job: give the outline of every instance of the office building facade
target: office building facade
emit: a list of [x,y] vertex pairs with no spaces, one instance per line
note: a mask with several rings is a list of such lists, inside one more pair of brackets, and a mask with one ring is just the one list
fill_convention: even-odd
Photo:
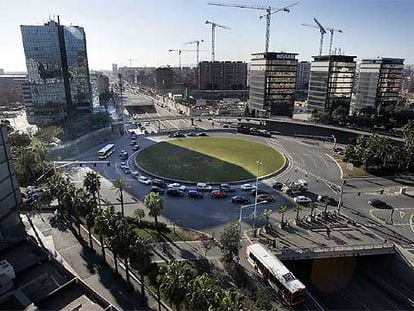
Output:
[[378,110],[391,105],[396,105],[398,101],[401,88],[402,78],[402,74],[404,67],[404,59],[394,58],[379,58],[377,59],[365,59],[361,61],[360,68],[359,79],[356,96],[355,107],[356,110],[360,110],[364,108],[369,108]]
[[29,83],[32,96],[32,103],[26,106],[28,122],[41,126],[62,123],[66,118],[71,116],[77,111],[91,111],[92,105],[92,97],[87,55],[85,33],[83,27],[62,25],[58,22],[50,21],[41,26],[22,25],[21,30]]
[[19,235],[22,228],[18,212],[18,208],[21,203],[21,196],[16,176],[12,162],[11,152],[7,132],[7,128],[3,125],[0,124],[0,238],[9,237]]
[[252,54],[252,58],[250,66],[250,81],[249,104],[250,111],[257,116],[283,116],[292,117],[294,108],[294,96],[296,84],[296,79],[298,62],[296,53],[274,52],[260,53]]
[[173,77],[174,77],[173,69],[170,67],[160,67],[155,69],[155,88],[160,91],[162,91],[167,90],[172,88],[174,81]]
[[311,63],[307,61],[302,61],[298,63],[296,79],[296,90],[301,91],[308,91],[310,74]]
[[314,59],[311,64],[311,69],[308,94],[308,110],[331,111],[340,106],[344,106],[349,112],[354,82],[356,65],[355,56],[337,55],[323,55],[321,56],[313,56]]
[[197,72],[198,76],[197,81],[197,85],[198,89],[203,90],[212,89],[216,90],[247,89],[247,63],[240,61],[233,62],[231,61],[217,61],[213,62],[207,61],[199,62]]

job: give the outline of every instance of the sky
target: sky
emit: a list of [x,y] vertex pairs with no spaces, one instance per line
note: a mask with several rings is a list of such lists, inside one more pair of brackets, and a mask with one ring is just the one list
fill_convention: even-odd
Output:
[[[258,19],[262,11],[206,5],[209,0],[16,0],[0,0],[0,11],[2,15],[0,25],[0,67],[8,71],[26,71],[26,66],[19,25],[41,25],[51,17],[59,15],[62,24],[83,26],[86,32],[89,67],[96,70],[111,69],[112,63],[137,66],[149,66],[178,65],[178,57],[176,53],[169,53],[168,49],[195,49],[195,45],[182,45],[186,42],[203,39],[205,42],[200,45],[200,60],[211,60],[211,25],[206,25],[204,21],[209,20],[228,26],[231,30],[216,28],[216,60],[236,60],[249,61],[252,53],[263,52],[265,43],[265,19]],[[251,5],[269,5],[273,7],[281,7],[299,1],[298,5],[293,6],[290,13],[282,12],[272,15],[270,45],[269,51],[280,51],[298,53],[298,60],[311,60],[311,56],[319,54],[319,30],[302,26],[301,23],[313,23],[314,16],[326,27],[340,28],[344,32],[334,34],[333,47],[339,47],[347,55],[355,55],[359,59],[381,57],[392,57],[405,58],[405,64],[414,64],[414,0],[239,0],[213,0],[217,2]],[[182,65],[193,65],[196,61],[196,52],[182,52]],[[324,36],[324,55],[329,51],[329,33]]]

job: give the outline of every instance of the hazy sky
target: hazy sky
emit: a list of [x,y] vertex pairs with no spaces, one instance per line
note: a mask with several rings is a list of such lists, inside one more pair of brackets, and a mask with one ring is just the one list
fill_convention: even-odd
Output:
[[[168,64],[176,66],[179,60],[175,53],[168,53],[168,49],[195,48],[195,46],[182,46],[184,42],[200,39],[207,41],[199,47],[206,51],[200,53],[201,60],[209,60],[211,48],[211,25],[205,25],[206,19],[230,26],[232,30],[216,29],[216,60],[240,60],[249,61],[251,53],[264,51],[265,19],[259,19],[261,11],[211,6],[207,5],[208,0],[10,0],[0,0],[1,21],[0,26],[0,67],[8,71],[26,70],[19,25],[24,24],[41,25],[51,16],[60,15],[61,23],[83,26],[86,32],[89,63],[90,69],[110,69],[112,63],[130,64],[128,59],[133,59],[132,65],[160,66]],[[405,64],[414,63],[414,0],[300,0],[298,5],[292,7],[291,13],[278,13],[272,16],[270,51],[282,51],[298,53],[299,60],[310,60],[312,55],[317,55],[319,47],[319,30],[301,26],[302,23],[312,23],[313,17],[317,17],[323,25],[342,29],[344,33],[335,35],[333,47],[339,47],[347,54],[356,55],[358,59],[378,57],[400,57],[406,59]],[[251,0],[225,0],[220,2],[246,4],[263,4],[278,7],[293,3],[298,0],[287,1]],[[195,64],[196,55],[192,52],[182,52],[182,64]],[[326,34],[324,44],[324,52],[328,51],[330,35]]]

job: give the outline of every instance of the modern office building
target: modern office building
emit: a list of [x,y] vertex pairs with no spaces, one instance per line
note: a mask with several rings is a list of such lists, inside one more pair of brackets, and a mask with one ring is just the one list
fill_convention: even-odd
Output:
[[355,109],[358,110],[365,108],[381,109],[387,106],[397,104],[399,98],[399,94],[401,90],[402,74],[404,67],[404,59],[396,58],[379,58],[375,59],[365,59],[361,61],[360,68],[359,81],[357,89],[355,105]]
[[117,74],[118,72],[118,65],[115,63],[113,63],[112,66],[112,72],[113,74]]
[[296,79],[296,90],[301,91],[308,91],[309,82],[310,74],[311,63],[307,61],[302,61],[298,63]]
[[32,103],[26,106],[28,122],[32,124],[41,125],[59,124],[78,111],[90,111],[92,107],[92,98],[87,55],[85,33],[83,28],[78,26],[62,26],[59,21],[50,21],[41,26],[27,25],[22,25],[21,29],[29,82],[32,96]]
[[155,88],[160,91],[171,89],[174,82],[174,75],[173,70],[172,68],[168,66],[169,67],[162,67],[156,68],[154,72],[155,74]]
[[21,203],[21,196],[12,161],[11,152],[6,127],[0,124],[0,238],[22,235],[22,231],[25,232],[22,228],[18,212],[18,207]]
[[296,78],[298,62],[296,53],[274,52],[260,53],[252,54],[252,58],[250,68],[250,83],[249,106],[251,112],[258,116],[285,116],[292,117],[294,108],[294,97],[296,82]]
[[197,72],[198,74],[197,85],[198,89],[203,90],[211,89],[218,90],[226,90],[237,89],[241,90],[247,88],[247,63],[240,61],[233,62],[231,61],[216,61],[213,63],[209,61],[204,61],[199,63]]
[[341,105],[349,111],[350,107],[355,75],[356,62],[355,60],[356,56],[336,55],[324,55],[320,56],[313,56],[314,60],[312,61],[308,94],[308,110],[331,111]]

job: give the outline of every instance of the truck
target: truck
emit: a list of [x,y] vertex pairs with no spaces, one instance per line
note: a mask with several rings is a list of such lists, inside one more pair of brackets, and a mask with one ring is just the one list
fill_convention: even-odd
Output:
[[281,190],[282,190],[283,193],[290,195],[295,195],[300,194],[308,190],[308,185],[305,179],[300,179],[297,181],[292,181],[292,180],[288,178],[284,183]]

